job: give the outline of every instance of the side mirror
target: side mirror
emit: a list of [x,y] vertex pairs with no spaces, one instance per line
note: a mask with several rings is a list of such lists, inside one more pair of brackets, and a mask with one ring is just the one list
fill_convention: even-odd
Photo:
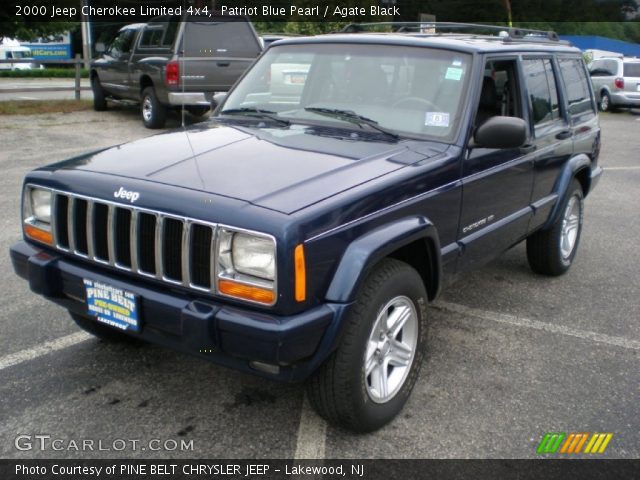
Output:
[[106,51],[106,47],[104,43],[100,42],[96,42],[95,47],[94,46],[96,53],[101,54],[105,52]]
[[227,92],[219,92],[214,94],[212,100],[211,105],[211,109],[213,110],[222,103],[223,103],[227,96]]
[[529,131],[527,123],[523,119],[516,117],[500,116],[496,116],[490,118],[476,129],[474,136],[474,146],[479,147],[500,149],[509,148],[516,148],[525,144],[527,140]]

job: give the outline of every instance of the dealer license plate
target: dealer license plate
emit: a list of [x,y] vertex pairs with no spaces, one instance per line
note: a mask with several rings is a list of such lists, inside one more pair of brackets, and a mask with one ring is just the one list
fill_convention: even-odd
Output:
[[118,329],[136,332],[140,332],[140,323],[138,315],[138,303],[136,295],[127,291],[98,281],[87,279],[83,279],[86,293],[86,301],[89,312],[94,315],[97,321]]

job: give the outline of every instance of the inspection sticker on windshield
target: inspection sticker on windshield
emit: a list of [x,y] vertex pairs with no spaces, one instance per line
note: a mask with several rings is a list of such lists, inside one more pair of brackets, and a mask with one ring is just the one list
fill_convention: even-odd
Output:
[[463,70],[462,68],[452,67],[448,67],[446,72],[445,79],[458,81],[460,80],[462,76]]
[[449,121],[450,115],[446,112],[426,112],[425,121],[425,126],[448,127],[449,125]]
[[138,318],[137,300],[135,294],[97,281],[83,279],[86,293],[86,301],[89,312],[95,315],[96,319],[100,322],[121,330],[127,330],[136,332],[140,331],[140,324]]

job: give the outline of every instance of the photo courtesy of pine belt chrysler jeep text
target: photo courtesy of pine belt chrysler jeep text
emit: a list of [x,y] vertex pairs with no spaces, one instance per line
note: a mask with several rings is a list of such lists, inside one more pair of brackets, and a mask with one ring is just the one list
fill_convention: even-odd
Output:
[[307,381],[307,393],[314,408],[330,422],[358,432],[372,431],[391,421],[403,407],[417,378],[428,345],[429,305],[449,283],[524,240],[529,264],[540,275],[563,275],[571,266],[580,242],[585,198],[600,179],[600,130],[594,95],[581,53],[550,33],[485,28],[483,35],[460,30],[456,35],[444,35],[448,25],[437,25],[434,33],[420,33],[419,24],[409,24],[401,32],[367,33],[367,25],[351,26],[343,33],[273,42],[226,97],[208,122],[90,153],[32,171],[25,178],[23,192],[23,240],[10,248],[14,269],[35,292],[67,309],[78,325],[96,336],[116,341],[137,339],[167,346],[228,367],[282,381]]

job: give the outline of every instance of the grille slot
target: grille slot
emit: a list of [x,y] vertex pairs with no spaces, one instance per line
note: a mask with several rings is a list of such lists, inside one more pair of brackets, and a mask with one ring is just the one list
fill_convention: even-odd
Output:
[[109,262],[108,239],[108,214],[109,208],[107,204],[95,203],[93,207],[93,243],[95,259],[105,262]]
[[191,234],[189,247],[191,254],[191,264],[190,268],[191,276],[190,280],[193,285],[207,289],[211,289],[211,269],[212,251],[213,229],[208,226],[197,224],[193,224],[191,228]]
[[155,263],[155,241],[156,219],[155,215],[144,213],[139,213],[138,218],[138,255],[139,269],[144,272],[154,275],[156,274]]
[[163,240],[162,257],[164,268],[164,273],[165,278],[176,281],[182,281],[182,250],[183,222],[172,218],[165,218],[163,226]]
[[75,242],[75,251],[83,255],[87,255],[88,253],[87,233],[86,229],[87,217],[87,213],[88,201],[77,198],[72,202],[72,211],[73,221],[72,225],[73,235]]
[[114,230],[114,247],[116,264],[130,269],[132,265],[131,254],[131,224],[132,214],[131,210],[123,208],[115,208]]
[[55,195],[55,232],[57,244],[64,249],[69,249],[68,219],[69,203],[68,197],[63,195]]
[[170,283],[203,291],[213,292],[215,286],[212,282],[215,269],[214,252],[217,225],[167,214],[59,192],[55,196],[53,224],[57,248],[68,251],[93,261]]

